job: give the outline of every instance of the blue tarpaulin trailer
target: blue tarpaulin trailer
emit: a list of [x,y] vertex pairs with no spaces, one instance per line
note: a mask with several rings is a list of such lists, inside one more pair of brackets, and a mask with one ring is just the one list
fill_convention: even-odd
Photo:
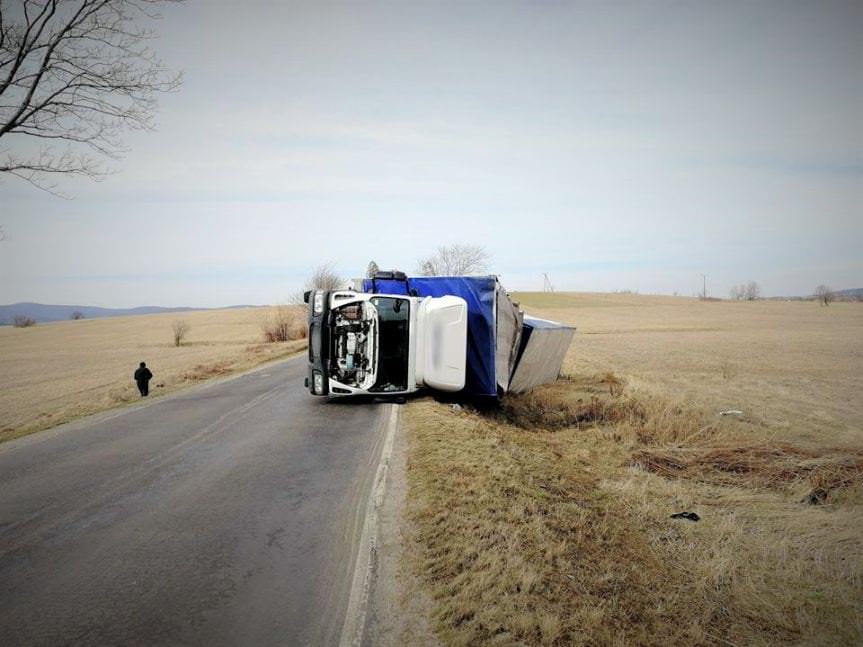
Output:
[[541,384],[553,381],[558,377],[564,357],[570,345],[575,329],[559,323],[525,316],[516,303],[512,301],[495,276],[463,276],[447,277],[428,277],[380,278],[362,280],[362,290],[368,293],[426,297],[458,296],[466,301],[468,313],[467,336],[467,359],[464,395],[496,398],[509,391],[522,392]]

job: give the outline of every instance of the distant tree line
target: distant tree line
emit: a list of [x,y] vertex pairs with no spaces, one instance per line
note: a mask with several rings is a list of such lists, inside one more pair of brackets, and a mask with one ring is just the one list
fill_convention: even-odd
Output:
[[761,297],[761,289],[757,282],[753,281],[749,281],[750,282],[733,286],[730,291],[729,295],[732,300],[744,300],[753,301]]
[[[761,288],[754,280],[748,282],[732,286],[729,292],[729,296],[731,300],[745,300],[752,301],[761,298]],[[812,295],[809,299],[818,301],[820,305],[827,306],[838,298],[836,294],[828,285],[821,284],[816,287]],[[807,296],[801,299],[807,299]]]

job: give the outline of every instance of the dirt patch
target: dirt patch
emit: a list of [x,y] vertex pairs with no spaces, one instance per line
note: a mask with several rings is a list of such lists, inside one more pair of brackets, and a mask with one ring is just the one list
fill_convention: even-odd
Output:
[[201,364],[197,365],[182,375],[182,379],[188,381],[199,381],[225,375],[231,372],[231,362],[217,362],[210,364]]
[[832,492],[863,482],[863,452],[831,449],[807,449],[788,444],[736,446],[701,449],[683,449],[639,450],[633,453],[629,464],[668,478],[679,478],[697,480],[702,482],[733,486],[784,488],[807,481],[811,488],[806,497],[807,502],[814,504],[825,502]]

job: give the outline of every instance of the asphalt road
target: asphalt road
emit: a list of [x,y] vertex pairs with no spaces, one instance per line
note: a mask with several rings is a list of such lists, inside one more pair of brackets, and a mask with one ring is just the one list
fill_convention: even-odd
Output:
[[389,405],[326,403],[304,391],[305,359],[295,358],[230,380],[79,422],[0,445],[0,645],[337,645],[347,606],[358,538],[382,443]]

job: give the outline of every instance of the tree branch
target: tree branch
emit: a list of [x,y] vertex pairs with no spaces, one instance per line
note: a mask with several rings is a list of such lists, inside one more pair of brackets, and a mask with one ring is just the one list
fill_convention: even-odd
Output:
[[105,158],[116,159],[125,149],[120,135],[127,129],[151,129],[157,94],[177,90],[182,75],[171,73],[145,44],[155,36],[153,32],[138,25],[136,21],[159,18],[159,14],[147,10],[161,3],[181,0],[17,0],[22,3],[17,19],[3,8],[8,0],[0,0],[0,70],[5,70],[0,85],[0,139],[14,135],[45,140],[61,140],[70,144],[70,150],[59,152],[43,148],[34,158],[24,159],[10,155],[0,161],[0,172],[15,175],[43,188],[47,174],[73,174],[97,178],[107,172],[89,156],[74,151],[74,147],[84,147]]

